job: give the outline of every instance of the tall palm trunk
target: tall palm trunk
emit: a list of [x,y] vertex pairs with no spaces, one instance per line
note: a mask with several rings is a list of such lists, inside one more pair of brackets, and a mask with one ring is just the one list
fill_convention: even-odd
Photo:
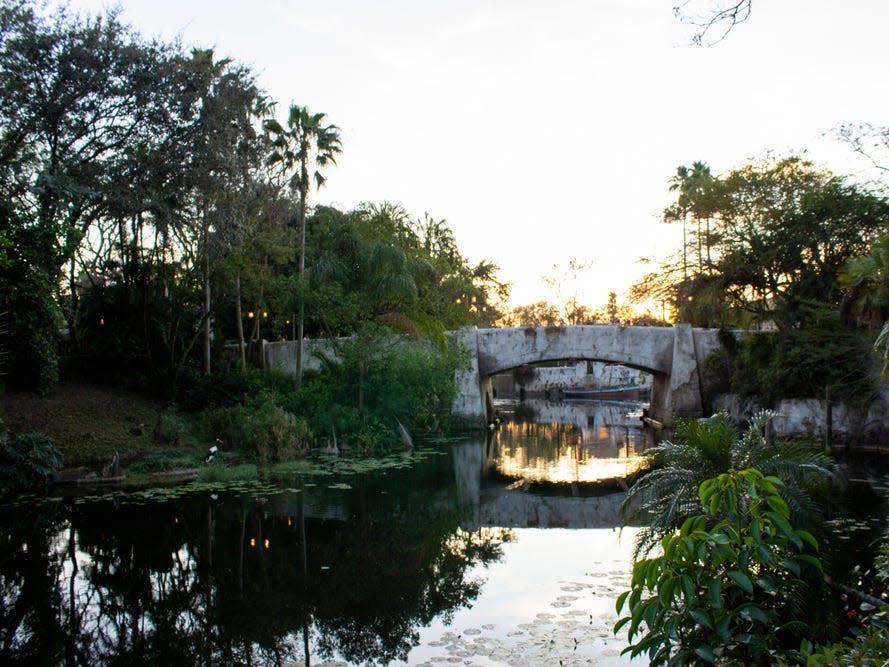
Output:
[[301,187],[298,212],[300,232],[300,246],[298,270],[299,280],[299,304],[297,324],[296,372],[295,382],[298,389],[301,385],[303,366],[303,342],[304,336],[305,302],[303,292],[303,283],[305,267],[306,233],[306,211],[307,187]]

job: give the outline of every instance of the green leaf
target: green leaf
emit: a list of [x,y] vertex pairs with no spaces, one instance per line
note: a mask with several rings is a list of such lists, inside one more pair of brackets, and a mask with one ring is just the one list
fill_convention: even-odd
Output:
[[764,576],[756,579],[756,584],[763,590],[769,593],[776,593],[777,589],[773,580],[772,576]]
[[800,566],[795,560],[787,558],[789,559],[784,559],[779,562],[779,565],[788,570],[794,574],[798,577],[800,576]]
[[748,575],[738,570],[735,570],[728,572],[728,576],[739,586],[746,592],[749,594],[753,594],[753,583]]
[[818,550],[819,546],[817,540],[812,534],[807,531],[803,530],[795,530],[796,534],[805,542],[811,546],[814,550]]
[[664,574],[659,581],[657,586],[658,590],[658,599],[661,605],[665,607],[669,606],[672,599],[672,596],[676,581],[674,578]]
[[715,609],[722,609],[722,604],[721,594],[722,592],[722,585],[720,581],[715,579],[708,585],[708,597],[711,607]]
[[767,625],[770,621],[770,617],[757,605],[753,604],[749,604],[742,607],[738,610],[741,615],[747,618],[758,621]]
[[616,636],[622,628],[631,620],[631,617],[621,617],[615,624],[613,628],[613,632]]
[[713,629],[712,619],[705,609],[697,608],[691,608],[689,611],[689,615],[700,625],[709,629]]
[[787,517],[791,514],[785,501],[779,495],[769,495],[767,499],[767,503],[772,510],[783,517]]
[[626,590],[618,596],[615,606],[616,613],[621,613],[623,607],[625,602],[631,591],[630,590]]
[[815,568],[820,571],[824,571],[823,570],[822,564],[819,558],[806,554],[796,556],[795,560],[807,563]]
[[695,654],[703,660],[711,664],[715,664],[715,656],[711,647],[707,645],[702,645],[695,648]]

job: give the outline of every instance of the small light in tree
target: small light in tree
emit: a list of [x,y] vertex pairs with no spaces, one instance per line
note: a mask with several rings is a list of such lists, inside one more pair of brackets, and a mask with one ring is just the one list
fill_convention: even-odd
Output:
[[256,539],[251,537],[249,540],[249,545],[251,548],[255,548],[256,546]]
[[267,537],[265,540],[264,538],[263,545],[264,549],[269,549],[270,545],[270,541]]
[[100,318],[99,322],[100,326],[104,326],[105,322],[104,318]]
[[263,311],[262,315],[264,319],[267,319],[268,317],[268,313],[267,311]]
[[248,319],[253,319],[254,317],[254,313],[251,309],[251,311],[248,311],[247,315]]

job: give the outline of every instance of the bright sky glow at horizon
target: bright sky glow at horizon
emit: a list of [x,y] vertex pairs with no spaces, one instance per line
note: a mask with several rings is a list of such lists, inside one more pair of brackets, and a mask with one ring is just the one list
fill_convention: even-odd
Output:
[[[556,297],[541,279],[574,257],[592,264],[577,289],[584,304],[602,308],[611,290],[622,300],[629,285],[651,268],[636,263],[640,256],[660,257],[679,246],[681,229],[660,223],[662,210],[673,198],[667,187],[678,166],[702,159],[717,175],[768,153],[801,153],[839,173],[869,179],[868,166],[830,134],[838,124],[850,122],[889,124],[889,92],[884,73],[889,54],[889,3],[855,0],[840,4],[823,0],[780,0],[754,4],[750,19],[713,47],[690,46],[691,29],[673,17],[673,2],[646,0],[450,0],[441,3],[430,0],[256,0],[250,4],[231,0],[121,0],[122,19],[147,36],[180,37],[185,47],[210,47],[253,68],[261,85],[278,104],[279,119],[293,102],[323,113],[342,130],[343,153],[313,202],[349,209],[364,201],[401,203],[411,215],[446,218],[470,261],[493,260],[512,287],[512,306]],[[101,0],[72,0],[72,9],[94,13],[110,4]]]

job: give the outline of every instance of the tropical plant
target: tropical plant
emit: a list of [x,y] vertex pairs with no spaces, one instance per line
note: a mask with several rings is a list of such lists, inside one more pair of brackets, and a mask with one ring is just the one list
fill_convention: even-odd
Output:
[[62,467],[62,456],[49,437],[38,433],[28,433],[10,437],[4,437],[4,441],[0,444],[0,490],[10,490],[46,484]]
[[662,555],[637,561],[634,565],[630,590],[620,594],[616,606],[619,614],[626,608],[628,613],[616,622],[615,633],[627,625],[630,644],[624,651],[634,657],[647,653],[651,665],[715,664],[720,665],[768,665],[786,655],[808,631],[792,604],[806,586],[806,576],[820,577],[821,561],[812,554],[819,548],[812,534],[792,527],[790,509],[782,497],[783,483],[778,479],[751,468],[739,471],[734,469],[701,482],[697,495],[704,512],[686,519],[678,531],[661,539]]
[[699,510],[697,489],[703,481],[730,470],[754,467],[783,481],[780,493],[789,507],[795,523],[813,530],[820,512],[816,497],[826,495],[820,492],[835,479],[836,466],[829,456],[805,444],[773,441],[769,436],[772,420],[779,415],[770,411],[762,411],[753,418],[748,429],[743,435],[738,432],[728,414],[721,412],[707,419],[686,419],[677,421],[674,439],[646,451],[645,456],[650,470],[642,475],[631,487],[623,504],[625,522],[644,524],[637,537],[636,554],[641,555],[650,551],[664,536],[672,533]]

